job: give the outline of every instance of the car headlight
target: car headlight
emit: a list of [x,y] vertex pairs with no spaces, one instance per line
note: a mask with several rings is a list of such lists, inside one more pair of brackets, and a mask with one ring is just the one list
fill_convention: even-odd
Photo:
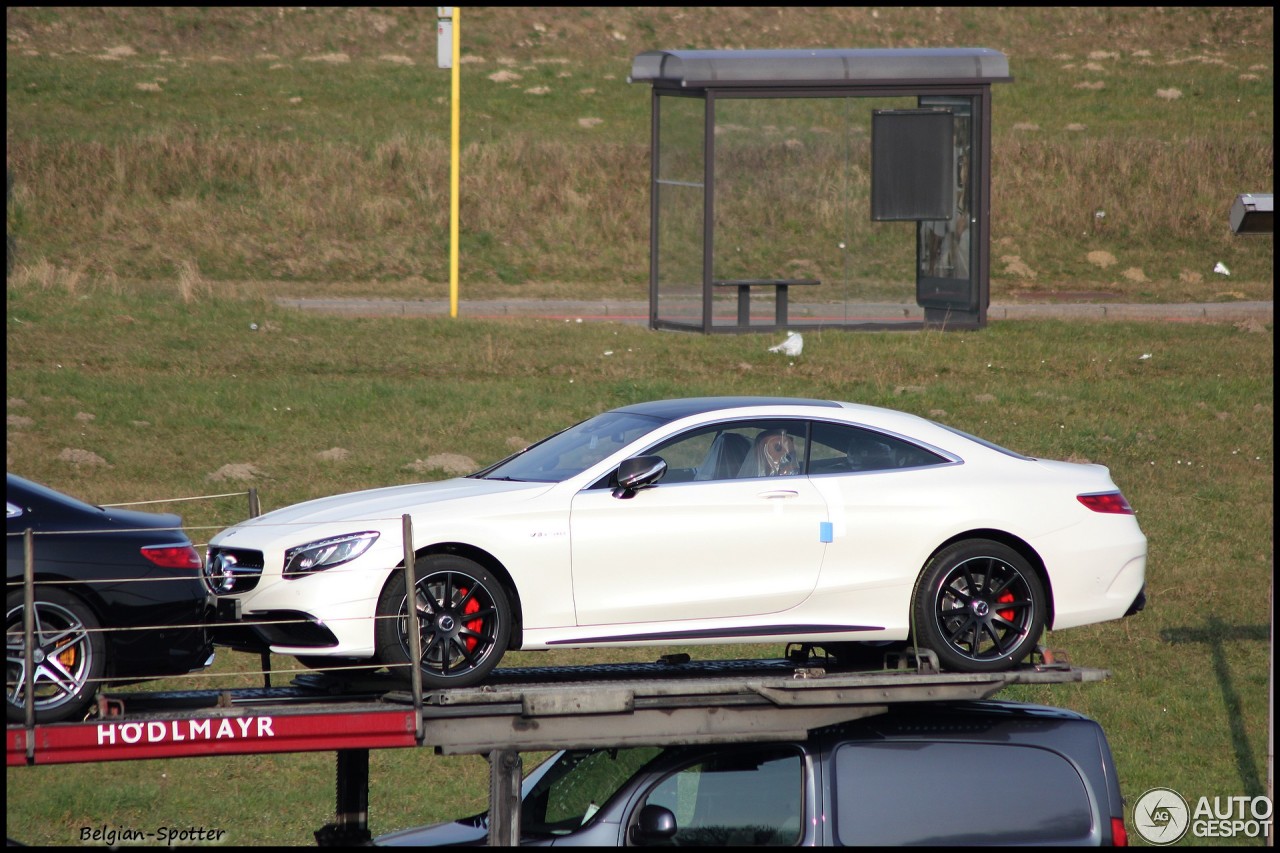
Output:
[[378,539],[379,533],[374,531],[367,531],[316,541],[288,549],[285,553],[285,563],[283,573],[284,579],[296,579],[311,573],[329,569],[355,559],[365,552]]

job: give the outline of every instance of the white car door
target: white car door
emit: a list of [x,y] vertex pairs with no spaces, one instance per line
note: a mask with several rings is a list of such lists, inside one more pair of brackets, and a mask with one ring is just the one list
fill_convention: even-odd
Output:
[[[798,468],[778,476],[758,476],[748,460],[717,479],[709,469],[716,462],[714,448],[702,465],[681,465],[680,456],[711,444],[722,427],[653,451],[669,461],[668,477],[626,499],[615,498],[607,487],[578,492],[572,503],[570,526],[574,598],[578,624],[662,623],[753,616],[786,610],[802,602],[815,586],[830,532],[826,502]],[[758,441],[778,422],[732,424],[734,431]],[[798,461],[803,464],[803,424],[789,423],[799,444]]]

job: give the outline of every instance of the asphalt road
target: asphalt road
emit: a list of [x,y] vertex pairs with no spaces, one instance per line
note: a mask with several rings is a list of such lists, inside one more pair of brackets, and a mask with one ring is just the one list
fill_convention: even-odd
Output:
[[[988,307],[988,322],[1051,318],[1098,321],[1140,321],[1161,320],[1191,322],[1273,322],[1273,302],[1269,301],[1155,304],[1075,303],[994,303]],[[648,325],[648,301],[583,301],[510,299],[486,301],[459,301],[457,316],[479,319],[526,317],[572,321],[604,321]],[[357,298],[277,298],[277,304],[296,309],[351,316],[450,316],[448,300],[400,300]],[[923,320],[923,310],[914,304],[872,303],[853,305],[793,302],[789,306],[790,318],[797,327],[818,322],[820,318],[842,323]],[[772,325],[772,301],[753,316],[762,325]]]

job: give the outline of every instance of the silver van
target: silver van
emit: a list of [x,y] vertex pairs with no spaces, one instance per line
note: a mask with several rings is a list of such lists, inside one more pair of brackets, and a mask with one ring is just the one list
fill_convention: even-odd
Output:
[[[1122,798],[1109,745],[1099,724],[1081,714],[1057,708],[996,701],[905,704],[878,715],[812,731],[803,741],[568,750],[555,753],[524,779],[521,797],[522,845],[659,846],[1003,845],[1041,844],[1103,846],[1127,844]],[[452,822],[391,833],[375,839],[378,845],[438,845],[485,844],[487,836],[487,813]]]

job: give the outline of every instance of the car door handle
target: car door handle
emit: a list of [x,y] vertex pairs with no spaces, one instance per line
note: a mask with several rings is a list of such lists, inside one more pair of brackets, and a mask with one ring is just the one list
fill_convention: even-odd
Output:
[[766,500],[798,498],[798,491],[792,490],[772,490],[759,493],[757,496]]

